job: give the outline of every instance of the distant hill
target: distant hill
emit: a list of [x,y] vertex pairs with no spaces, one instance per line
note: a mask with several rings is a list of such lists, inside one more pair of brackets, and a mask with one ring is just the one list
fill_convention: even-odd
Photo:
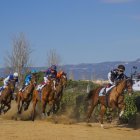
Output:
[[[64,65],[63,64],[62,69],[67,72],[68,78],[76,80],[95,80],[100,79],[105,80],[107,79],[107,75],[110,70],[117,67],[120,63],[121,64],[125,65],[126,69],[126,75],[130,76],[131,73],[135,71],[135,70],[140,71],[140,59],[138,59],[134,61],[118,61],[110,62],[94,63],[83,63],[75,65]],[[35,67],[32,69],[37,69],[38,71],[46,69],[43,67]],[[4,68],[1,68],[0,71],[0,75],[3,75],[4,73]],[[133,66],[137,67],[137,69],[134,69]]]
[[[140,59],[138,59],[134,61],[119,61],[109,62],[95,63],[89,64],[85,63],[76,65],[65,65],[64,64],[63,69],[66,70],[69,77],[74,77],[75,80],[92,80],[101,79],[105,80],[107,79],[107,75],[110,70],[117,67],[120,63],[121,64],[125,65],[126,69],[126,75],[130,76],[135,70],[140,71]],[[136,66],[137,68],[138,69],[134,69],[133,66]]]

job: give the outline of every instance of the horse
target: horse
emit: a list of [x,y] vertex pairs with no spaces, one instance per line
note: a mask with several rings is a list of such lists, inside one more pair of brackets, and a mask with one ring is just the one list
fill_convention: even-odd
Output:
[[24,91],[19,91],[19,93],[17,95],[17,104],[18,112],[16,113],[21,114],[22,110],[23,106],[24,107],[24,111],[26,111],[28,108],[32,99],[32,97],[33,91],[36,85],[37,80],[37,76],[35,75],[33,75],[29,85],[26,87],[25,87]]
[[32,115],[31,116],[33,122],[35,118],[35,114],[36,110],[35,109],[38,101],[41,101],[42,107],[42,114],[43,116],[47,115],[45,113],[47,103],[49,103],[51,107],[50,107],[51,109],[54,103],[54,99],[53,101],[54,97],[54,89],[55,83],[53,82],[56,82],[55,79],[51,79],[50,78],[49,83],[46,84],[41,90],[42,91],[38,91],[37,89],[34,90],[33,95],[32,101],[33,103]]
[[100,103],[101,106],[100,111],[100,121],[102,129],[103,127],[103,118],[106,111],[107,106],[108,107],[112,109],[112,110],[116,110],[118,108],[120,111],[119,117],[121,117],[123,115],[125,107],[124,98],[124,94],[123,94],[125,89],[127,89],[130,94],[133,92],[132,86],[133,84],[132,80],[130,78],[128,79],[119,80],[121,81],[114,87],[112,89],[107,97],[105,96],[99,96],[99,93],[102,88],[103,87],[99,87],[95,89],[90,91],[88,95],[87,99],[91,101],[90,103],[91,103],[88,108],[87,118],[87,122],[89,122],[91,117],[91,115],[96,105],[98,105]]
[[[58,78],[58,86],[57,84],[54,98],[54,100],[53,113],[57,113],[60,107],[60,103],[63,95],[63,89],[66,87],[67,83],[67,77],[65,73],[64,73],[59,77]],[[49,115],[49,112],[48,113]]]
[[[10,80],[12,81],[9,81],[8,85],[6,87],[2,92],[2,93],[0,97],[0,106],[1,104],[0,109],[0,115],[2,112],[2,110],[5,114],[11,107],[11,101],[13,98],[12,94],[13,94],[15,89],[15,85],[16,81],[14,80]],[[7,107],[7,109],[4,108]]]

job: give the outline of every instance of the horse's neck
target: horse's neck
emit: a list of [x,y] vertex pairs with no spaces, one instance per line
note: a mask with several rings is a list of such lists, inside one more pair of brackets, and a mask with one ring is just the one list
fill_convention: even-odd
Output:
[[52,84],[51,83],[49,84],[44,87],[46,91],[48,91],[52,90]]
[[33,83],[30,83],[28,87],[28,91],[31,92],[32,91],[34,87]]
[[9,89],[13,88],[11,87],[15,88],[15,81],[14,83],[10,83],[8,86]]
[[116,88],[118,93],[120,94],[124,91],[125,87],[125,83],[126,85],[125,81],[122,81]]

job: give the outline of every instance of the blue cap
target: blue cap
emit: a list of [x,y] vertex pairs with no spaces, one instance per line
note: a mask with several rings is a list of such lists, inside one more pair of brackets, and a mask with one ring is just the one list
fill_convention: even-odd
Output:
[[36,73],[37,71],[36,70],[32,70],[31,73]]
[[56,70],[57,69],[56,65],[52,65],[51,68],[52,70]]

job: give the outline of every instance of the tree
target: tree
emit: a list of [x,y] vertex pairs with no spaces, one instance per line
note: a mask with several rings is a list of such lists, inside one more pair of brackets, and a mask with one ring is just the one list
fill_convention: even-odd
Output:
[[74,74],[72,70],[70,70],[69,73],[69,79],[74,80]]
[[56,51],[55,49],[50,49],[50,50],[47,54],[47,66],[50,67],[51,65],[55,65],[60,66],[61,61],[61,57],[60,56]]
[[30,47],[29,43],[25,37],[26,36],[22,33],[18,34],[20,35],[14,37],[12,41],[12,49],[11,53],[9,53],[6,55],[5,62],[7,72],[9,72],[10,69],[10,72],[18,72],[19,76],[19,79],[20,81],[23,80],[23,74],[29,69],[30,63],[30,55],[32,52],[31,48]]

